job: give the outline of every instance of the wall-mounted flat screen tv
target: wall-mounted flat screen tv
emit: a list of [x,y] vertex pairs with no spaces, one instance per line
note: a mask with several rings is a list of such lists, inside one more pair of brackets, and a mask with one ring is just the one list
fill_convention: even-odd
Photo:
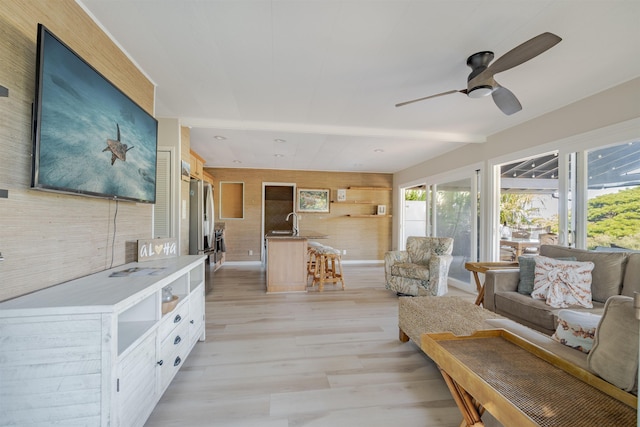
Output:
[[34,112],[34,145],[31,187],[38,189],[155,204],[157,140],[157,120],[145,111],[49,31],[41,23],[38,28],[36,98]]

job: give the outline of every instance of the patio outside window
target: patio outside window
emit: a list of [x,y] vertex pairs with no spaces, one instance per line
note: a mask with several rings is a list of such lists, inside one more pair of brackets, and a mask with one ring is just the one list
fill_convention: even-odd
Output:
[[500,166],[501,170],[500,201],[500,261],[516,261],[519,255],[536,254],[541,243],[554,243],[558,232],[558,153],[554,152],[534,158],[529,158]]

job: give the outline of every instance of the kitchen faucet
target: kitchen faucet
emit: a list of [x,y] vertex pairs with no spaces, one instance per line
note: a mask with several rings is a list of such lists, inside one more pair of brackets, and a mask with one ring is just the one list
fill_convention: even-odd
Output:
[[298,217],[296,213],[294,212],[292,212],[287,215],[286,220],[288,222],[290,217],[293,215],[294,218],[292,222],[292,229],[293,235],[298,235],[299,230],[298,229]]

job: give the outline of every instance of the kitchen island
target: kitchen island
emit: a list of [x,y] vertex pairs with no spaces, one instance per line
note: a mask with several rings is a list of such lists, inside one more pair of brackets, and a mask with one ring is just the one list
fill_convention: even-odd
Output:
[[307,245],[308,239],[323,239],[328,237],[327,235],[311,231],[301,232],[295,234],[291,231],[281,231],[278,230],[267,233],[265,237],[267,244],[266,269],[267,279],[266,281],[267,293],[286,292],[306,292],[307,284]]

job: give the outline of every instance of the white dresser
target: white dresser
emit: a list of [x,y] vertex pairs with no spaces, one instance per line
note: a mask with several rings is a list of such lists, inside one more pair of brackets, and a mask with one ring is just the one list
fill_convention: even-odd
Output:
[[[0,426],[142,426],[197,341],[205,339],[204,256],[194,255],[124,265],[0,303]],[[179,296],[178,305],[171,311],[162,315],[162,288],[170,285],[174,295]],[[140,268],[122,277],[110,277],[111,273],[131,269]]]

